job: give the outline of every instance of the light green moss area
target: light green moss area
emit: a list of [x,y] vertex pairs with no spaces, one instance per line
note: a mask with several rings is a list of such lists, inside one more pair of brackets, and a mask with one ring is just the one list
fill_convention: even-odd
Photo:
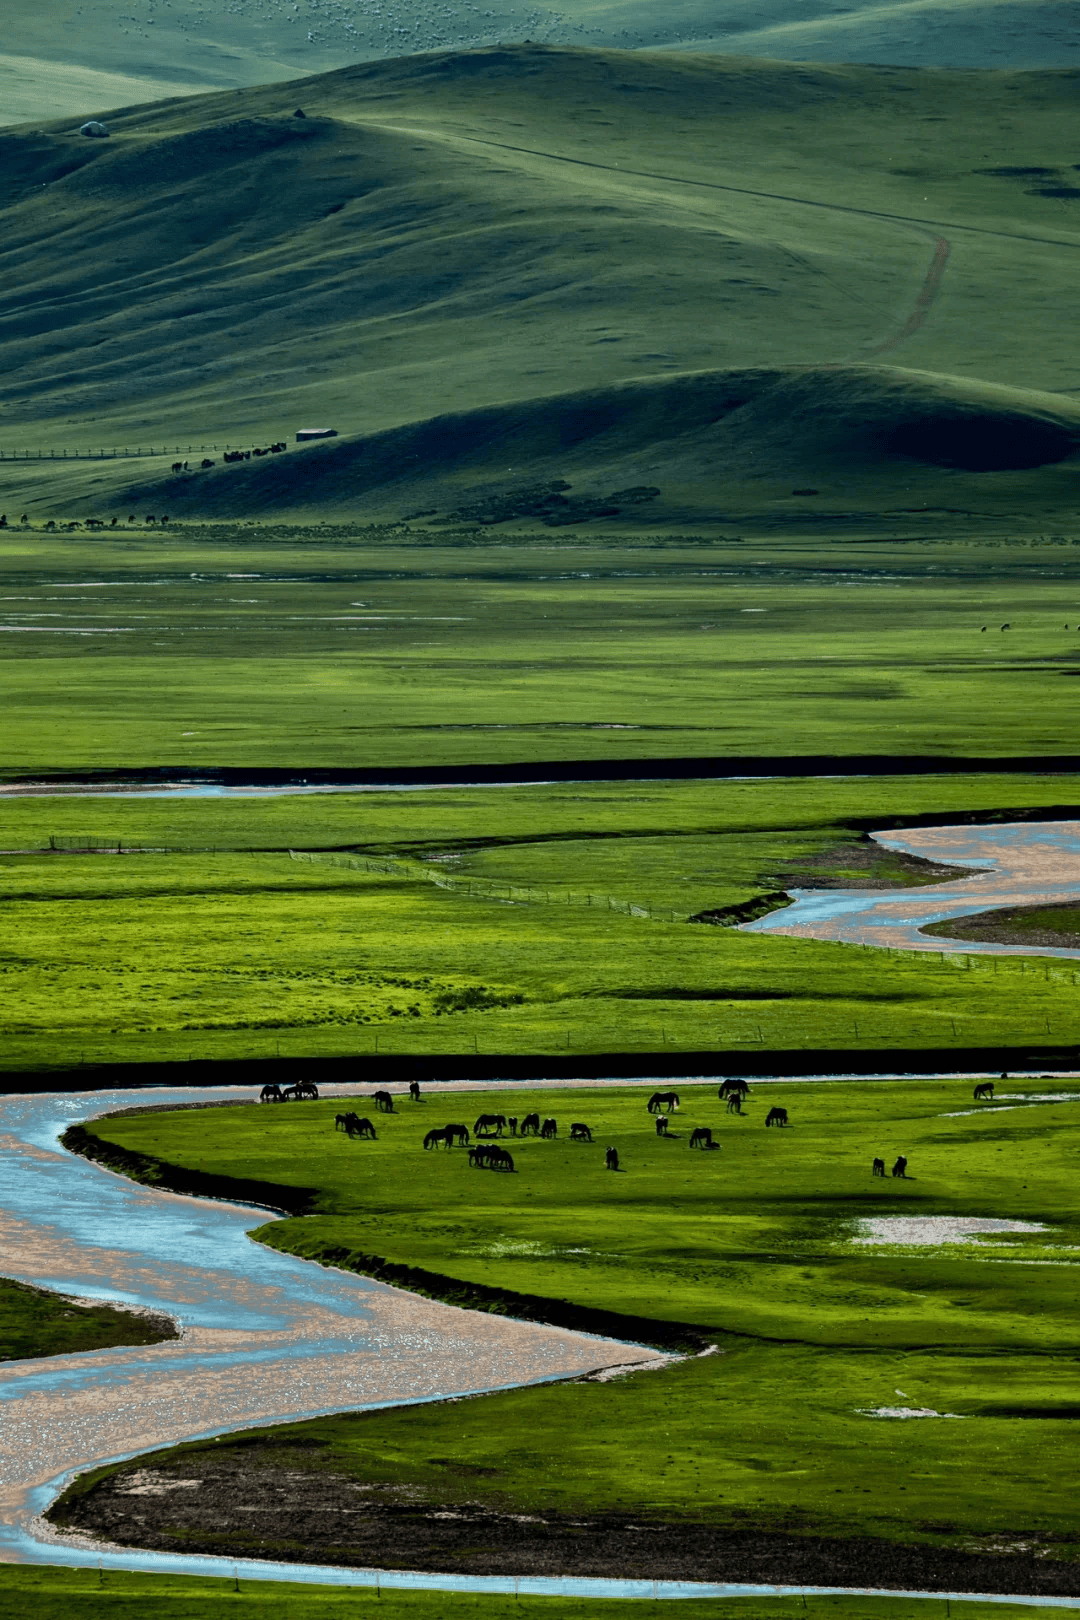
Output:
[[[517,1054],[717,1050],[1055,1046],[1080,1039],[1073,963],[887,952],[668,920],[739,903],[803,878],[798,860],[839,846],[838,867],[865,827],[927,814],[1011,816],[1033,806],[1061,807],[1069,779],[1034,776],[865,780],[577,784],[225,801],[67,797],[0,800],[0,886],[9,919],[9,946],[0,959],[6,1065],[12,1069],[128,1061],[446,1053]],[[337,865],[293,861],[288,849],[357,851]],[[406,858],[405,876],[362,870],[386,856]],[[113,852],[72,853],[80,842],[112,843]]]
[[[130,1117],[98,1123],[102,1137],[190,1168],[320,1187],[321,1214],[265,1225],[258,1239],[290,1253],[362,1268],[372,1253],[452,1279],[712,1329],[718,1351],[616,1381],[540,1387],[423,1409],[345,1416],[302,1427],[334,1447],[334,1461],[361,1478],[393,1481],[516,1510],[634,1511],[727,1524],[760,1522],[816,1534],[867,1535],[990,1551],[1025,1537],[1057,1557],[1075,1555],[1075,1517],[1070,1488],[1075,1417],[1080,1408],[1075,1307],[1080,1208],[1073,1170],[1080,1130],[1076,1101],[1042,1102],[1029,1082],[1008,1112],[974,1111],[968,1083],[946,1081],[755,1086],[742,1117],[727,1116],[713,1086],[682,1085],[675,1140],[658,1141],[642,1088],[447,1094],[378,1118],[377,1142],[352,1142],[332,1127],[342,1102]],[[422,1150],[427,1128],[491,1110],[553,1114],[561,1124],[556,1142],[510,1140],[514,1176],[470,1170],[465,1153]],[[990,1236],[977,1245],[883,1249],[856,1243],[865,1217],[987,1215],[1043,1223],[1047,1230]],[[871,1157],[909,1156],[910,1180],[872,1179]],[[711,1155],[688,1148],[689,1128],[708,1123],[722,1147]],[[570,1120],[592,1124],[594,1145],[567,1141]],[[898,1406],[942,1415],[907,1419],[872,1415]],[[768,1107],[788,1107],[787,1129],[765,1128]],[[604,1171],[604,1146],[619,1147],[620,1174]],[[456,1483],[438,1461],[449,1456],[468,1469]]]
[[[479,1620],[634,1620],[635,1616],[662,1613],[671,1620],[805,1620],[907,1620],[913,1611],[910,1600],[887,1598],[808,1597],[676,1601],[660,1604],[628,1601],[471,1595],[442,1592],[406,1592],[368,1587],[337,1589],[296,1583],[147,1575],[116,1571],[74,1570],[0,1565],[0,1616],[14,1619],[32,1612],[36,1620],[67,1620],[74,1604],[87,1620],[121,1620],[145,1614],[149,1606],[166,1620],[218,1620],[222,1613],[260,1620],[337,1620],[338,1615],[365,1615],[375,1620]],[[1030,1620],[1031,1608],[976,1601],[951,1605],[959,1620]],[[939,1598],[917,1609],[931,1614],[944,1606]]]

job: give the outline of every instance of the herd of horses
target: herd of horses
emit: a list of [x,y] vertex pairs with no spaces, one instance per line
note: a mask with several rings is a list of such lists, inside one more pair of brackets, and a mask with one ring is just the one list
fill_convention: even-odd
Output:
[[[424,1150],[461,1146],[467,1149],[470,1166],[514,1172],[513,1157],[496,1141],[505,1132],[516,1138],[558,1139],[558,1121],[552,1117],[542,1119],[537,1111],[521,1117],[492,1113],[480,1113],[471,1131],[464,1123],[452,1123],[428,1131],[423,1139]],[[671,1115],[681,1107],[677,1091],[656,1092],[649,1097],[646,1110],[655,1117],[656,1137],[667,1140],[681,1139],[671,1129]],[[319,1099],[316,1083],[306,1079],[284,1087],[272,1081],[262,1087],[259,1098],[262,1104]],[[335,1115],[335,1131],[343,1131],[350,1139],[377,1140],[373,1121],[352,1111]],[[719,1088],[718,1098],[727,1103],[728,1112],[742,1113],[742,1104],[751,1089],[745,1079],[726,1079]],[[720,1146],[709,1127],[696,1127],[689,1133],[689,1148],[703,1151],[718,1151]],[[394,1098],[388,1090],[377,1090],[370,1096],[377,1113],[395,1113]],[[772,1106],[765,1117],[765,1127],[786,1127],[790,1119],[786,1107]],[[592,1144],[593,1132],[587,1123],[579,1121],[570,1124],[569,1140]],[[996,1090],[993,1080],[977,1083],[972,1094],[975,1101],[992,1101]],[[893,1178],[906,1179],[908,1159],[900,1154],[890,1170]],[[605,1168],[619,1171],[618,1149],[608,1146],[605,1152]],[[886,1160],[875,1156],[871,1170],[874,1178],[885,1178]],[[414,1079],[408,1088],[412,1102],[422,1101],[420,1085]]]
[[306,1079],[283,1087],[273,1081],[263,1086],[260,1093],[260,1103],[280,1103],[292,1100],[318,1100],[319,1095],[317,1087],[313,1081]]
[[[248,461],[253,457],[260,458],[273,454],[285,452],[288,446],[284,440],[265,447],[224,452],[223,461],[228,464]],[[171,470],[174,475],[200,470],[207,470],[217,465],[213,459],[203,457],[197,470],[186,460],[171,463]]]

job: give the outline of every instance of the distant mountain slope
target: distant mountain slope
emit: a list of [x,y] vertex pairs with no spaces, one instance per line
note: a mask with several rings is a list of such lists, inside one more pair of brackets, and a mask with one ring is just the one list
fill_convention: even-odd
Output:
[[[488,5],[452,0],[369,0],[103,0],[5,0],[0,49],[21,62],[0,74],[0,123],[89,111],[77,70],[125,77],[223,87],[246,86],[414,52],[466,49],[506,42],[534,42],[607,48],[702,49],[780,59],[950,67],[1063,67],[1080,65],[1080,37],[1071,0],[871,0],[838,7],[834,0],[655,0],[494,0]],[[73,70],[69,103],[58,102],[57,64]],[[104,93],[97,106],[139,97]],[[26,100],[36,81],[41,90],[37,103]]]
[[271,441],[313,422],[362,436],[443,413],[612,385],[648,375],[879,362],[1039,390],[1080,390],[1080,309],[1074,295],[1080,245],[1080,156],[1072,139],[1075,80],[1072,74],[942,74],[524,46],[370,64],[295,83],[165,102],[109,114],[110,139],[87,141],[67,122],[0,132],[0,448]]
[[1070,499],[1080,467],[1080,401],[882,367],[691,373],[427,419],[366,438],[340,439],[290,453],[134,486],[123,498],[184,516],[224,517],[301,515],[328,511],[401,517],[417,506],[428,519],[484,524],[537,520],[557,526],[617,516],[620,523],[717,522],[734,510],[795,507],[902,509],[931,504],[997,509],[1018,502],[1053,506]]

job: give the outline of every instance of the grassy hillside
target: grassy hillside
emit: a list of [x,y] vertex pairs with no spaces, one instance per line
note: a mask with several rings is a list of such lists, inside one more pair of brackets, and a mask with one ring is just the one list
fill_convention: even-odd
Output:
[[[1058,393],[1080,384],[1071,135],[1072,81],[1068,73],[941,74],[523,46],[359,66],[297,83],[176,101],[110,115],[111,139],[87,142],[65,124],[7,131],[1,139],[6,293],[0,300],[0,360],[10,381],[0,413],[0,449],[269,442],[313,421],[363,436],[437,415],[698,372],[765,370],[782,390],[805,386],[787,368],[883,363],[942,375],[921,384],[966,410],[965,379]],[[797,442],[800,413],[858,413],[862,389],[913,387],[904,379],[838,372],[787,404]],[[639,459],[638,485],[672,458],[645,433],[611,462],[614,472]],[[833,480],[880,500],[866,450],[836,462]],[[1034,511],[1058,498],[1052,478],[998,491],[1001,501]],[[972,488],[943,500],[940,479],[914,476],[906,504],[970,505]],[[765,457],[785,482],[824,449],[798,443]],[[752,433],[725,446],[740,468],[761,450]],[[140,466],[112,463],[92,476],[131,482]],[[2,468],[12,504],[36,497]],[[38,467],[38,509],[58,508]],[[716,495],[733,471],[707,468]],[[538,432],[559,433],[562,405]],[[68,468],[61,499],[76,498]]]
[[[94,0],[93,23],[73,0],[8,0],[5,10],[5,75],[0,81],[0,123],[76,114],[149,97],[134,87],[141,81],[184,81],[193,88],[245,86],[412,52],[480,46],[509,41],[602,47],[700,49],[784,59],[959,67],[1063,67],[1077,64],[1078,47],[1070,13],[1060,0],[863,0],[838,14],[827,0],[763,0],[750,11],[738,0],[671,0],[661,8],[651,0],[562,0],[557,6],[530,0],[499,0],[495,6],[408,0],[368,7],[346,0],[320,7],[275,0]],[[111,96],[100,76],[112,76],[116,93]]]

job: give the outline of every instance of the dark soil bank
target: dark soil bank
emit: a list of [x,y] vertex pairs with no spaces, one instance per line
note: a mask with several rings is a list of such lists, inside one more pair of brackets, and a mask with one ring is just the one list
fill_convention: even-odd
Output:
[[127,1465],[80,1493],[78,1485],[47,1514],[53,1522],[132,1547],[337,1565],[512,1575],[534,1574],[811,1585],[828,1584],[923,1590],[1070,1595],[1080,1582],[1077,1565],[1042,1556],[961,1552],[937,1546],[795,1535],[778,1526],[719,1527],[704,1522],[655,1520],[617,1514],[500,1513],[467,1504],[443,1505],[408,1487],[367,1485],[316,1466],[297,1470],[297,1454],[275,1460],[251,1446],[211,1458],[188,1452],[167,1471]]
[[1080,910],[1074,901],[1056,906],[1019,907],[974,914],[925,926],[922,931],[935,936],[1032,948],[1053,948],[1076,949],[1080,944]]

